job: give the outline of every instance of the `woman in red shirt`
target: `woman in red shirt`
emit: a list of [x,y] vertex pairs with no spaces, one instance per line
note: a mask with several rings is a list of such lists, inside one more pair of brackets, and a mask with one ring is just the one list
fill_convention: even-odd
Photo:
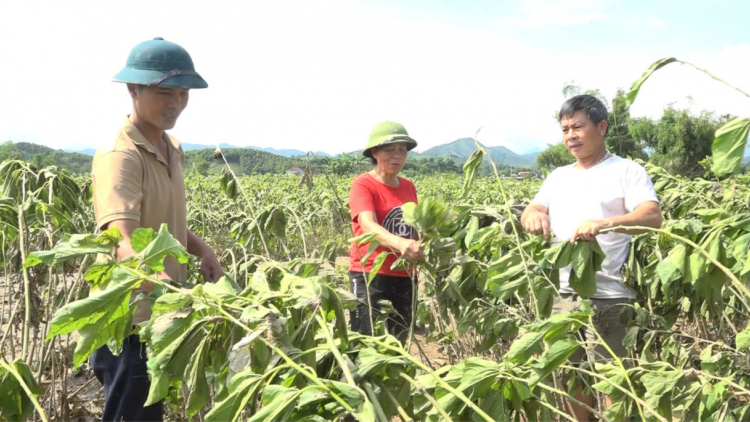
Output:
[[364,272],[368,275],[378,254],[386,253],[387,257],[369,286],[370,302],[373,308],[372,321],[379,315],[379,300],[389,300],[395,310],[387,319],[388,331],[403,342],[408,334],[412,316],[412,304],[413,292],[409,272],[390,268],[400,255],[412,262],[423,258],[423,249],[418,241],[415,229],[404,221],[401,206],[408,202],[417,202],[417,194],[413,182],[397,176],[405,164],[408,151],[417,146],[416,141],[411,138],[401,124],[393,122],[384,122],[375,127],[370,134],[370,140],[362,155],[370,158],[375,167],[354,179],[350,190],[349,203],[355,236],[374,232],[380,245],[369,257],[366,262],[361,261],[367,254],[369,244],[352,244],[349,270],[351,290],[358,298],[358,307],[351,313],[351,330],[366,334],[372,334],[367,296],[368,289]]

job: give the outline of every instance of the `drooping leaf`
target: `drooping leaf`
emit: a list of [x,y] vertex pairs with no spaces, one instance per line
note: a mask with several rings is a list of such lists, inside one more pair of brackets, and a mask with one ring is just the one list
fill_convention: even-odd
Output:
[[669,57],[659,60],[651,65],[647,71],[637,80],[631,86],[630,90],[626,96],[626,107],[631,106],[635,100],[643,83],[657,70],[669,64],[677,61],[677,59]]
[[253,402],[262,384],[263,378],[248,369],[232,378],[229,388],[229,395],[223,400],[217,403],[206,416],[205,420],[208,422],[219,422],[236,421],[240,417],[241,413],[249,403]]
[[531,365],[533,372],[529,379],[532,386],[544,379],[575,352],[580,346],[577,340],[569,336],[567,338],[555,341],[541,356],[538,362]]
[[188,393],[188,399],[186,404],[188,416],[192,419],[195,414],[210,400],[210,393],[205,370],[208,348],[210,341],[207,335],[201,341],[190,359],[185,373],[187,374],[185,380]]
[[484,154],[482,149],[478,148],[472,154],[468,159],[464,165],[463,170],[465,175],[464,182],[461,192],[460,200],[466,199],[470,191],[470,188],[475,178],[477,170],[481,164]]
[[139,259],[155,272],[159,272],[164,270],[164,259],[168,256],[173,256],[179,263],[184,264],[188,262],[189,256],[184,246],[171,235],[167,228],[167,224],[162,224],[155,239],[142,250],[137,256]]
[[131,291],[139,285],[142,280],[134,276],[133,272],[119,266],[113,273],[113,279],[106,289],[92,292],[88,298],[73,302],[66,305],[56,311],[50,324],[49,334],[45,340],[49,340],[57,336],[69,333],[95,323],[106,316],[109,316],[118,311],[124,303],[127,308]]
[[24,264],[27,267],[34,267],[40,264],[51,265],[57,265],[90,254],[111,254],[118,241],[122,238],[118,229],[114,227],[98,235],[86,234],[77,234],[66,236],[63,240],[59,242],[49,251],[44,251],[30,252]]
[[163,399],[167,396],[170,383],[174,380],[179,380],[183,379],[189,361],[198,346],[205,337],[204,329],[205,325],[209,323],[209,318],[204,318],[196,322],[179,337],[166,346],[157,355],[149,357],[147,363],[149,375],[151,379],[151,385],[148,397],[145,406],[151,405]]
[[742,162],[750,130],[750,119],[737,117],[731,120],[716,131],[715,138],[712,145],[712,170],[716,175],[720,177],[730,173],[735,173],[739,172]]
[[528,361],[531,356],[542,351],[542,347],[541,345],[545,335],[545,332],[528,332],[520,338],[514,341],[505,357],[512,362],[519,364],[522,364]]
[[268,385],[263,392],[262,408],[248,419],[248,422],[282,421],[287,420],[289,416],[294,410],[301,392],[296,388],[288,388],[278,385]]

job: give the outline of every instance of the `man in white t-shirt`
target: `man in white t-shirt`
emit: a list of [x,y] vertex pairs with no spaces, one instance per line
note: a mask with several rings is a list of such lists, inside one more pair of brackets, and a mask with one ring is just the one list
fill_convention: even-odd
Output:
[[[643,167],[635,162],[613,155],[607,151],[604,140],[608,129],[606,106],[594,96],[580,95],[568,99],[561,108],[559,115],[564,145],[576,159],[576,163],[555,169],[546,179],[538,193],[522,214],[521,223],[526,231],[536,234],[554,234],[553,243],[565,241],[592,241],[595,237],[606,256],[601,270],[596,273],[597,290],[591,301],[596,311],[595,328],[613,351],[620,357],[627,356],[627,350],[622,343],[625,333],[625,326],[619,319],[620,311],[628,308],[634,298],[633,292],[624,284],[621,269],[628,256],[632,234],[638,234],[633,230],[617,230],[599,234],[603,229],[620,226],[643,226],[657,228],[661,226],[662,218],[658,199],[651,180]],[[554,300],[553,313],[570,312],[579,306],[575,292],[569,285],[570,267],[560,270],[560,296]],[[578,421],[590,421],[590,416],[584,407],[573,405]],[[611,358],[605,348],[599,346],[592,354],[593,359]],[[594,397],[582,395],[580,387],[576,399],[591,405]],[[583,333],[587,341],[597,341],[596,334],[585,329]],[[570,360],[579,361],[584,358],[584,351],[580,349]]]

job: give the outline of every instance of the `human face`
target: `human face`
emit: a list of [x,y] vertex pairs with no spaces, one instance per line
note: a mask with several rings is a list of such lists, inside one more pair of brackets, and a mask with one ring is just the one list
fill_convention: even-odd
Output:
[[561,120],[561,125],[563,141],[569,152],[579,161],[585,161],[590,158],[598,156],[605,148],[604,142],[607,126],[606,119],[595,125],[587,116],[584,110],[578,110],[571,116],[564,116]]
[[373,148],[372,152],[373,158],[377,159],[377,167],[382,171],[390,175],[395,175],[399,173],[403,167],[407,158],[408,150],[407,145],[403,143],[395,143]]
[[144,120],[151,125],[161,130],[165,130],[172,129],[176,124],[178,118],[182,112],[187,106],[189,98],[189,89],[181,88],[168,88],[148,86],[147,87],[129,86],[129,91],[134,102],[134,107],[139,118]]

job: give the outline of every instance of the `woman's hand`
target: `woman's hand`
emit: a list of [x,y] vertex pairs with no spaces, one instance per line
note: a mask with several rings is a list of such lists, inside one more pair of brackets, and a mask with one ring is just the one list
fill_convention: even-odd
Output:
[[403,239],[399,245],[399,251],[402,257],[410,261],[416,261],[420,260],[424,258],[424,252],[423,247],[418,241],[411,239]]

